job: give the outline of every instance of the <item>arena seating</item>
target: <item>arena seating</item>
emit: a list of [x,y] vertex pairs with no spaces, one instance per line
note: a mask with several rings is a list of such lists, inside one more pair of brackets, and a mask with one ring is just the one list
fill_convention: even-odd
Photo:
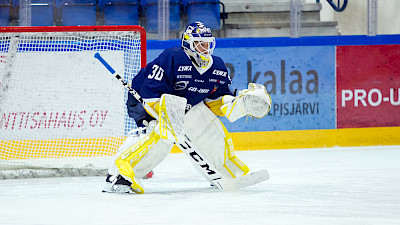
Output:
[[[146,31],[152,33],[156,33],[158,30],[158,0],[147,0],[145,4],[146,26]],[[170,0],[169,3],[169,17],[170,15],[169,24],[169,30],[172,31],[176,31],[180,30],[181,26],[180,24],[181,18],[181,1],[179,0]]]
[[[48,26],[57,25],[64,26],[87,25],[143,25],[148,33],[158,33],[158,0],[31,0],[31,26]],[[179,33],[185,28],[184,24],[197,21],[201,21],[214,30],[221,30],[221,15],[220,4],[224,5],[218,0],[169,0],[169,31]],[[9,22],[12,21],[14,25],[18,25],[19,20],[18,16],[19,12],[13,9],[19,9],[19,0],[4,0],[0,0],[0,26],[6,26],[13,25]],[[12,1],[14,1],[15,7],[12,7]],[[15,16],[11,15],[10,12],[14,12]]]
[[59,17],[58,19],[60,20],[58,24],[66,26],[83,25],[97,25],[97,16],[96,18],[97,12],[97,0],[56,0],[56,6]]
[[139,24],[139,16],[141,13],[141,6],[139,0],[99,0],[99,4],[100,10],[103,16],[103,23],[101,24],[108,25],[135,25]]
[[[55,5],[54,0],[31,0],[31,17],[30,22],[31,26],[51,26],[55,24]],[[15,0],[13,5],[15,9],[21,8],[19,0]]]
[[0,26],[9,26],[10,24],[10,19],[11,15],[10,13],[13,9],[11,0],[0,0]]
[[186,9],[188,19],[188,23],[192,23],[197,21],[201,21],[206,24],[207,24],[207,26],[214,30],[219,30],[221,29],[221,25],[220,20],[221,20],[220,1],[218,0],[187,0]]

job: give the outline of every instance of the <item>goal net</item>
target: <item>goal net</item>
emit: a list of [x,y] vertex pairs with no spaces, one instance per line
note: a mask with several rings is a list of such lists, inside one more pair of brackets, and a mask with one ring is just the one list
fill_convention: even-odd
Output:
[[146,35],[142,27],[136,26],[82,26],[78,27],[0,27],[0,178],[88,175],[105,175],[111,158],[116,152],[129,131],[136,126],[134,120],[129,118],[126,111],[126,90],[93,55],[98,51],[128,83],[146,63]]

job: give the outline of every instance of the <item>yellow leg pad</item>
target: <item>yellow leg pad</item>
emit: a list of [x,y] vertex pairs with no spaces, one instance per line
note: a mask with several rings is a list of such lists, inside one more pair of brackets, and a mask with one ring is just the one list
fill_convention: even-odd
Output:
[[225,162],[223,166],[229,173],[232,177],[232,178],[236,178],[236,176],[234,172],[232,172],[232,170],[227,166],[227,162]]
[[236,178],[236,170],[234,170],[235,172],[232,171],[235,167],[242,171],[241,174],[243,176],[247,174],[250,170],[247,166],[247,165],[242,162],[239,158],[234,155],[233,156],[229,155],[229,151],[226,151],[226,153],[224,163],[224,167],[230,174],[233,178]]
[[121,160],[117,159],[116,162],[116,164],[119,169],[120,174],[124,176],[125,177],[129,177],[131,182],[132,182],[131,186],[134,191],[139,194],[145,193],[143,188],[135,179],[135,175],[128,161],[124,160]]
[[250,170],[247,166],[247,165],[243,163],[240,159],[235,156],[231,157],[228,159],[233,162],[238,168],[243,171],[243,174],[241,175],[246,175]]
[[135,192],[142,194],[144,190],[139,183],[135,179],[135,174],[133,168],[147,153],[158,141],[161,137],[153,131],[152,133],[131,147],[126,150],[117,158],[115,163],[119,170],[119,173],[126,178],[132,183],[131,187],[133,188]]
[[[183,123],[183,119],[187,100],[184,98],[167,94],[163,94],[160,99],[159,112],[159,121],[160,125],[159,127],[160,131],[159,132],[162,139],[168,139],[174,142],[177,142],[183,139],[184,128]],[[173,108],[168,108],[172,106],[175,105]],[[172,118],[169,114],[173,114]],[[171,109],[174,108],[174,110]]]
[[229,169],[228,168],[227,164],[230,164],[226,161],[228,160],[231,162],[240,169],[243,173],[242,175],[246,175],[250,170],[245,163],[243,163],[240,159],[235,156],[234,147],[231,135],[230,134],[222,123],[221,121],[225,136],[225,161],[224,166],[233,177],[235,177],[231,170]]

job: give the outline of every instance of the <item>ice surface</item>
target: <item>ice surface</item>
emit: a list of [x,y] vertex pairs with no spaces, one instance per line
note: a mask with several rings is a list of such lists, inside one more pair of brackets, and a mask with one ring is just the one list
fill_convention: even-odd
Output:
[[144,180],[145,194],[118,195],[101,193],[105,177],[43,178],[7,180],[0,180],[0,224],[52,224],[97,224],[161,224],[166,225],[189,224],[208,224],[219,225],[223,224],[310,225],[383,225],[400,224],[400,146],[380,147],[332,148],[286,150],[240,151],[235,154],[254,171],[267,168],[271,177],[268,181],[236,191],[222,191],[212,188],[194,168],[184,154],[172,154],[154,170],[155,175],[152,179]]

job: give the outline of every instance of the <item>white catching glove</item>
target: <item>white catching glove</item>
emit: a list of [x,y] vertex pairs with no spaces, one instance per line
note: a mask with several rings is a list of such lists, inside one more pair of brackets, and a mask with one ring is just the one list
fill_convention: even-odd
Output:
[[269,111],[271,107],[271,98],[269,94],[268,94],[264,85],[253,83],[249,83],[248,88],[241,91],[237,97],[227,95],[222,98],[223,104],[220,109],[231,123],[244,116],[250,116],[258,118],[264,117]]

